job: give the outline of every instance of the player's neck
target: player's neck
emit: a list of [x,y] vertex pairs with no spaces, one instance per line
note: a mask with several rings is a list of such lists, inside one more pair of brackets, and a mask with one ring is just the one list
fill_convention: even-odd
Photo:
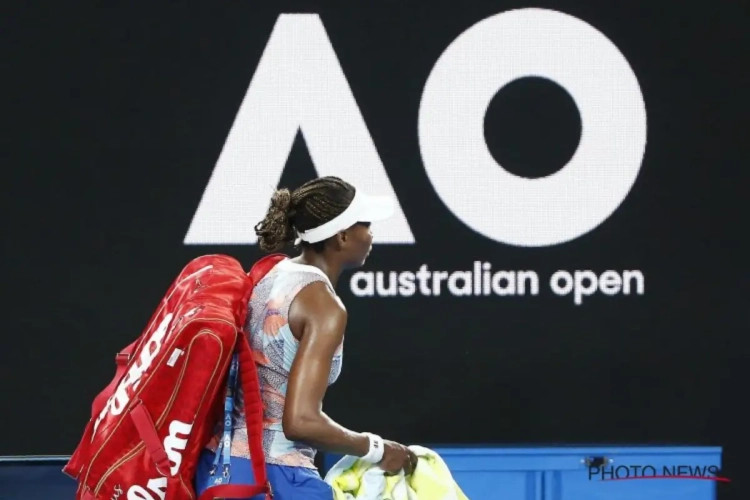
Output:
[[329,259],[326,259],[324,254],[316,252],[312,249],[305,248],[300,255],[292,259],[292,261],[297,263],[316,267],[322,271],[329,279],[331,283],[335,288],[342,271],[342,265]]

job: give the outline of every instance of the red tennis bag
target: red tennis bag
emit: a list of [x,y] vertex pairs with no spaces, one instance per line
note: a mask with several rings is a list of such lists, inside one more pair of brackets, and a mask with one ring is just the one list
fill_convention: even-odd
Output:
[[257,374],[251,350],[243,330],[253,287],[284,255],[272,255],[260,260],[247,275],[238,261],[225,255],[209,255],[194,259],[185,267],[171,286],[141,336],[116,356],[117,370],[115,378],[94,400],[91,417],[80,443],[63,471],[79,481],[76,500],[195,500],[193,478],[200,454],[211,437],[217,422],[221,419],[229,364],[234,353],[238,353],[240,382],[243,390],[255,485],[215,485],[201,495],[200,500],[219,498],[247,498],[261,494],[272,497],[266,474],[262,443],[262,405]]

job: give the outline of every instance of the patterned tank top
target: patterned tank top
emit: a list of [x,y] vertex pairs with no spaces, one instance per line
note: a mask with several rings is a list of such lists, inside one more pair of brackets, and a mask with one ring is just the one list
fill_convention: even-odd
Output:
[[[299,343],[290,330],[288,314],[291,303],[302,288],[321,280],[334,290],[327,276],[316,267],[298,264],[286,259],[279,262],[255,287],[248,306],[249,312],[245,331],[254,354],[260,383],[261,396],[264,404],[263,445],[266,463],[270,464],[314,468],[313,462],[316,451],[309,445],[288,440],[282,431],[282,419],[289,375]],[[231,456],[250,458],[242,392],[238,391],[238,403],[234,413],[234,428],[231,450]],[[334,355],[328,381],[329,385],[335,382],[341,371],[343,356],[343,341]],[[222,434],[220,426],[207,448],[215,451]]]

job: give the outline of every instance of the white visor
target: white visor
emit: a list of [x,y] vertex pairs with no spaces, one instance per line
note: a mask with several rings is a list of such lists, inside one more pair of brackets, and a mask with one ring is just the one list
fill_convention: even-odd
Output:
[[351,203],[342,213],[330,221],[304,232],[298,232],[297,244],[302,241],[310,243],[316,243],[329,238],[359,222],[365,222],[370,223],[384,220],[390,217],[394,211],[393,199],[387,196],[369,196],[356,188],[354,197]]

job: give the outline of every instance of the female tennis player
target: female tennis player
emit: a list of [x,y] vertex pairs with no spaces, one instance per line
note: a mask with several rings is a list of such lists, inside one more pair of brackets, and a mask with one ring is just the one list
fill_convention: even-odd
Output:
[[[292,192],[284,188],[274,192],[267,215],[255,228],[261,250],[274,253],[293,241],[302,249],[299,256],[281,261],[257,284],[249,304],[249,319],[245,330],[255,354],[265,410],[263,444],[269,479],[276,500],[333,500],[333,491],[321,478],[313,462],[316,449],[335,453],[358,456],[390,473],[402,470],[409,474],[416,465],[417,457],[403,445],[385,440],[374,434],[355,432],[336,423],[322,411],[322,402],[327,388],[340,375],[347,311],[334,289],[342,271],[362,266],[373,247],[370,223],[389,218],[393,211],[392,199],[369,196],[337,177],[323,177],[308,182]],[[239,392],[231,443],[231,484],[253,484],[242,398]],[[211,473],[222,436],[220,432],[203,452],[196,472],[195,487],[198,495],[211,485]]]

